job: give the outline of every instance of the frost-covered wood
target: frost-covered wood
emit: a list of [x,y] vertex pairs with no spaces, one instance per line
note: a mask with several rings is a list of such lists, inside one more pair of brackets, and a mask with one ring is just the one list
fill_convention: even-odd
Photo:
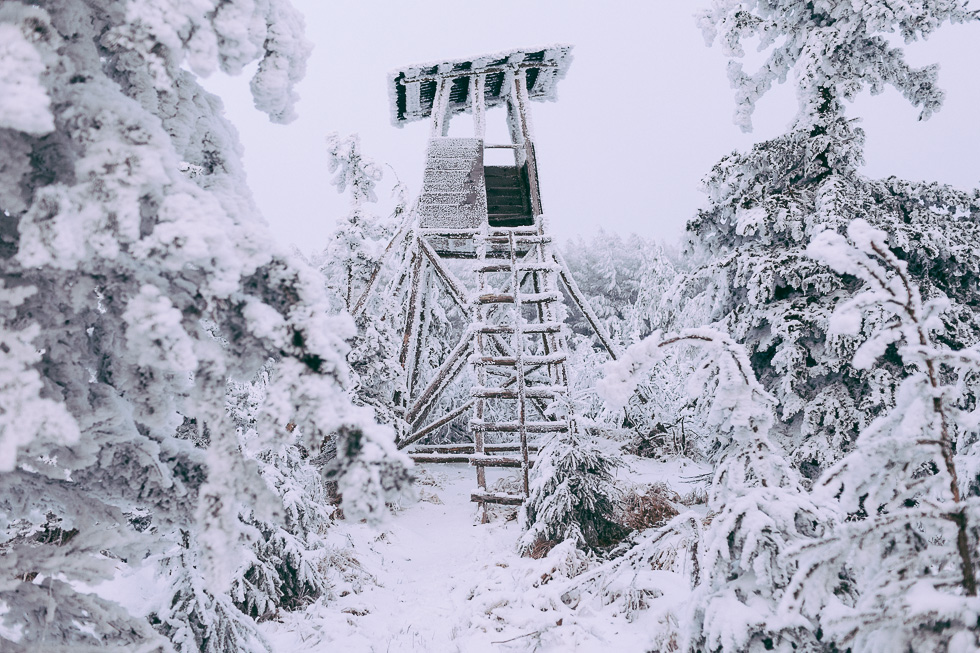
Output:
[[429,143],[418,211],[420,220],[419,225],[423,228],[444,227],[453,229],[474,228],[484,224],[487,218],[487,205],[483,161],[483,141],[475,138],[432,138]]
[[[512,76],[518,71],[525,72],[528,78],[527,98],[555,101],[557,82],[563,79],[571,62],[571,46],[557,44],[542,48],[515,50],[481,55],[480,57],[411,65],[389,74],[389,91],[392,123],[399,127],[405,122],[429,118],[436,111],[442,110],[452,114],[476,109],[474,118],[477,135],[482,138],[483,125],[482,117],[487,109],[509,102]],[[439,88],[444,81],[448,90],[446,102],[439,108]],[[474,103],[473,93],[479,94]]]

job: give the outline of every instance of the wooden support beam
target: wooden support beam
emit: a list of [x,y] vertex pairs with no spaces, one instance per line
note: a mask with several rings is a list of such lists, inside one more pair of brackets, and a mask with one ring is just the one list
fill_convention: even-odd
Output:
[[429,384],[408,411],[405,418],[410,424],[414,424],[420,416],[438,397],[445,388],[455,377],[466,363],[466,357],[472,347],[472,334],[468,329],[455,348],[447,357]]
[[539,216],[543,212],[539,190],[536,160],[529,121],[529,115],[527,110],[528,98],[526,83],[526,69],[521,69],[514,74],[513,89],[514,97],[523,139],[525,146],[524,151],[528,174],[528,182],[531,199],[531,205],[533,216]]
[[558,252],[554,250],[553,255],[560,267],[559,276],[570,296],[583,314],[609,355],[614,360],[619,360],[619,354],[610,337],[594,312],[587,299],[578,287],[570,273],[564,260]]
[[431,133],[431,137],[444,137],[448,135],[449,124],[450,120],[450,101],[449,99],[452,88],[452,78],[448,77],[442,77],[438,79],[437,88],[431,112],[432,124]]
[[407,231],[414,220],[414,216],[412,211],[408,211],[395,234],[386,247],[380,259],[376,268],[370,278],[367,286],[356,303],[350,313],[355,317],[364,309],[367,300],[372,292],[381,272],[386,265],[391,252],[395,251],[394,245],[405,237]]
[[443,417],[416,431],[410,436],[398,442],[396,447],[403,449],[423,438],[432,432],[452,421],[470,409],[475,404],[475,400],[471,399]]
[[427,241],[423,238],[419,238],[420,247],[427,257],[436,273],[436,276],[441,280],[460,309],[467,313],[470,309],[467,294],[464,284],[449,270],[443,264],[439,256]]
[[486,121],[485,117],[486,109],[485,97],[486,79],[486,74],[480,73],[470,77],[469,100],[473,116],[474,124],[474,136],[482,141],[485,137],[486,127]]
[[421,268],[423,257],[416,255],[411,273],[410,280],[409,312],[405,331],[403,335],[403,341],[400,353],[399,360],[402,367],[405,368],[407,364],[408,354],[413,333],[417,327],[416,323],[416,319],[418,315],[419,287],[421,276]]

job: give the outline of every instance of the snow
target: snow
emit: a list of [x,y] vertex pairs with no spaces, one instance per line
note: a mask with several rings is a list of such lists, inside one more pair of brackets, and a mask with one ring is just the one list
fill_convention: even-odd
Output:
[[[420,501],[397,511],[381,532],[362,524],[337,523],[334,528],[342,533],[357,558],[363,574],[373,579],[360,590],[314,605],[304,613],[286,614],[281,622],[267,622],[259,628],[277,653],[330,650],[358,652],[393,651],[497,652],[502,651],[589,651],[607,648],[626,653],[653,650],[672,618],[672,609],[688,597],[687,580],[679,574],[660,570],[641,571],[629,577],[611,577],[602,594],[579,590],[569,606],[561,598],[575,586],[574,571],[583,571],[590,564],[572,548],[560,546],[540,560],[519,557],[515,546],[521,534],[516,520],[502,518],[485,525],[476,522],[477,508],[468,498],[474,486],[474,469],[464,464],[421,465]],[[697,471],[701,468],[671,466],[641,459],[641,477],[662,479],[666,473],[678,488],[685,487],[676,470]],[[488,484],[492,483],[507,472],[488,470]],[[336,594],[347,592],[347,586],[334,588]]]
[[15,25],[0,22],[0,127],[22,131],[38,135],[48,133],[54,129],[54,123],[50,108],[50,98],[39,78],[46,68],[40,54]]

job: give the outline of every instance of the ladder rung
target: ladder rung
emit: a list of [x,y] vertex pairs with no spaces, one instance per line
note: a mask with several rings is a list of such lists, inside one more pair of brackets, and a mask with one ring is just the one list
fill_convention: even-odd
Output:
[[442,453],[422,453],[416,454],[414,453],[409,456],[415,463],[469,463],[471,454]]
[[[484,387],[474,389],[471,394],[476,398],[492,398],[515,399],[520,398],[519,390],[510,388],[494,388]],[[523,392],[524,396],[528,398],[552,398],[558,395],[567,393],[567,387],[554,385],[552,386],[542,386],[525,388]]]
[[511,367],[517,365],[517,360],[515,357],[499,356],[483,356],[475,355],[470,358],[471,364],[478,365],[485,365],[504,366]]
[[490,293],[488,294],[484,294],[477,296],[474,303],[482,305],[487,304],[514,303],[514,295]]
[[[546,236],[532,235],[514,234],[514,244],[546,244],[551,242],[551,236]],[[505,235],[490,235],[488,236],[476,236],[475,239],[490,243],[509,243],[509,236]]]
[[[525,333],[533,333],[537,334],[544,333],[559,333],[562,326],[558,323],[539,323],[537,324],[528,324],[522,325],[521,330]],[[484,325],[476,329],[477,332],[487,334],[513,334],[515,330],[514,326],[504,325]]]
[[[527,272],[531,271],[552,272],[560,270],[560,268],[557,264],[545,262],[529,262],[527,263],[518,263],[517,266],[518,271]],[[475,271],[484,273],[497,272],[509,272],[513,269],[509,262],[501,262],[477,267]]]
[[[523,466],[523,460],[518,458],[495,456],[489,456],[473,455],[469,461],[472,466],[481,467],[494,467],[519,468]],[[534,466],[534,460],[529,458],[528,465]]]
[[540,271],[544,272],[553,271],[559,271],[561,267],[554,263],[542,262],[528,262],[524,263],[518,263],[518,271]]
[[521,303],[544,303],[554,301],[558,301],[560,298],[560,294],[556,292],[545,292],[541,293],[529,293],[525,294],[523,293],[518,296]]
[[496,264],[490,264],[478,267],[475,271],[484,273],[491,272],[508,272],[512,270],[510,263],[498,263]]
[[[467,443],[424,445],[414,445],[410,455],[435,453],[448,454],[471,454],[475,453],[475,444],[471,442]],[[484,453],[502,453],[520,451],[521,447],[520,442],[508,443],[484,444]],[[535,452],[540,448],[535,444],[528,444],[528,451]]]
[[[482,356],[476,355],[470,358],[471,364],[478,365],[489,365],[513,367],[517,365],[517,358],[512,356]],[[548,355],[525,355],[522,359],[522,363],[529,366],[537,366],[555,364],[565,362],[568,357],[564,354],[552,354]]]
[[[437,463],[447,464],[452,463],[467,463],[473,466],[482,467],[503,467],[518,468],[523,466],[523,459],[503,456],[488,456],[484,454],[466,453],[411,453],[410,458],[416,463],[426,463],[430,464]],[[533,466],[534,461],[529,459],[529,466]]]
[[476,502],[518,506],[522,504],[525,499],[523,495],[505,493],[473,492],[471,495],[471,501]]
[[564,362],[568,359],[566,353],[553,353],[555,354],[541,355],[525,355],[522,360],[526,365],[543,365],[556,364]]
[[[518,432],[521,426],[519,422],[487,422],[473,419],[469,423],[471,431],[496,432]],[[567,431],[569,427],[568,422],[558,421],[545,421],[543,422],[525,422],[524,426],[526,433],[549,433]]]

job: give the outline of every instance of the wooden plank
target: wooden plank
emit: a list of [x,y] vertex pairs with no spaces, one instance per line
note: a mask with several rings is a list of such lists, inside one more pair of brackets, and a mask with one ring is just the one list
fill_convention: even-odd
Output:
[[471,501],[476,502],[519,506],[524,504],[525,496],[500,493],[478,492],[473,492],[471,495]]
[[[471,420],[470,427],[471,431],[494,432],[518,432],[521,426],[516,422],[478,422]],[[568,430],[569,426],[567,422],[554,421],[556,422],[525,422],[525,428],[528,433],[548,433],[559,432]]]
[[[411,453],[452,453],[456,454],[467,453],[471,454],[475,452],[475,443],[471,442],[469,443],[445,444],[421,445],[416,445]],[[495,444],[486,444],[483,450],[487,453],[499,453],[519,451],[520,447],[519,443],[499,443]],[[535,444],[529,444],[529,451],[537,451],[540,447]]]

